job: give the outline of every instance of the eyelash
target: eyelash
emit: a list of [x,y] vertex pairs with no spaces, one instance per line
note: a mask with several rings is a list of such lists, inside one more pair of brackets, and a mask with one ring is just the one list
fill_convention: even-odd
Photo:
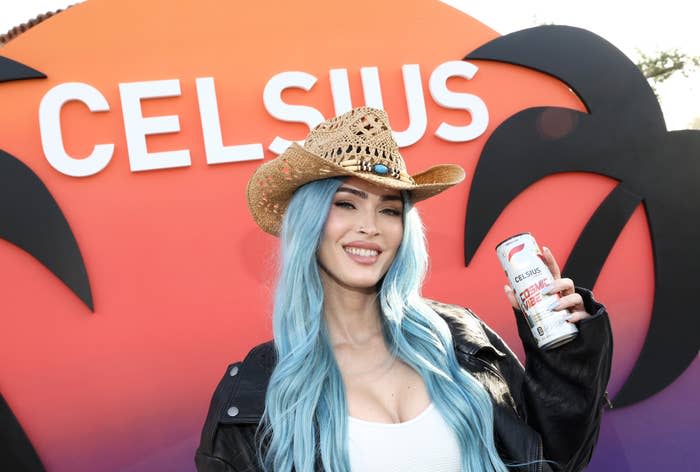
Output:
[[335,206],[341,208],[348,208],[353,209],[355,208],[354,205],[348,202],[343,201],[339,201],[334,203]]
[[[345,201],[338,201],[333,204],[337,207],[347,209],[355,209],[355,205],[349,202]],[[387,215],[397,217],[402,216],[402,212],[396,209],[390,208],[386,208],[380,211],[383,212],[388,212]]]

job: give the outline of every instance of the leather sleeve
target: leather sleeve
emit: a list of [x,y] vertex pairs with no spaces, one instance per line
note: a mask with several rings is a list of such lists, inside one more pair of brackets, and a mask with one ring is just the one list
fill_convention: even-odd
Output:
[[607,400],[606,387],[610,374],[613,344],[612,335],[607,313],[604,306],[596,301],[589,290],[577,287],[575,291],[582,296],[586,310],[593,316],[577,323],[579,334],[573,341],[552,350],[539,349],[521,310],[514,310],[519,333],[525,349],[526,359],[524,371],[519,361],[495,333],[484,325],[488,337],[493,344],[508,355],[499,362],[499,369],[508,383],[519,414],[542,438],[544,459],[556,462],[552,466],[555,471],[581,471],[590,460],[598,436],[603,407]]
[[222,424],[217,426],[211,453],[200,446],[195,455],[195,461],[198,472],[260,472],[254,446],[256,425],[228,425]]
[[254,449],[254,442],[256,425],[250,424],[223,424],[221,418],[231,393],[236,389],[239,377],[229,375],[230,369],[240,367],[240,362],[229,366],[227,370],[217,387],[212,398],[209,410],[202,432],[200,444],[195,454],[195,463],[198,472],[257,472],[257,461]]
[[219,458],[197,451],[195,455],[195,463],[198,472],[236,472],[231,465]]

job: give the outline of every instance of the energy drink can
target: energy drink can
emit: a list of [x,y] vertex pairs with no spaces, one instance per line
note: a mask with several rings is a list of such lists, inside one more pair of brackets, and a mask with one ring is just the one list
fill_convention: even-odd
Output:
[[542,290],[554,282],[553,276],[544,262],[540,257],[541,253],[535,240],[530,233],[521,233],[505,240],[496,247],[497,255],[515,293],[516,298],[525,316],[533,335],[541,349],[552,349],[568,342],[577,336],[578,330],[574,324],[566,321],[565,317],[569,313],[565,310],[555,311],[551,309],[559,301],[559,294],[543,295]]

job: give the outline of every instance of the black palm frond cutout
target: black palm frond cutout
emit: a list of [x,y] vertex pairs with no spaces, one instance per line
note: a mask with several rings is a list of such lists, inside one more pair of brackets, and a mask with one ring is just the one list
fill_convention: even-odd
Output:
[[[92,298],[85,268],[72,233],[60,209],[46,187],[31,169],[9,154],[0,149],[0,237],[26,250],[62,280],[92,310]],[[44,467],[31,441],[1,394],[0,395],[0,428],[2,439],[0,443],[0,469],[21,472],[46,472]],[[46,78],[43,73],[0,55],[0,83],[22,80]],[[64,248],[70,250],[65,255],[61,252]],[[80,261],[74,260],[76,252]],[[59,241],[51,241],[56,236]],[[69,261],[63,261],[65,256]]]
[[[498,127],[485,145],[476,169],[469,197],[465,233],[465,262],[467,266],[486,235],[504,208],[526,188],[546,176],[563,172],[592,172],[616,179],[620,183],[600,205],[583,230],[562,272],[580,285],[592,288],[613,245],[636,208],[642,203],[646,212],[653,247],[655,291],[650,327],[636,366],[615,399],[616,406],[630,405],[657,393],[679,377],[696,356],[700,345],[700,320],[688,311],[683,294],[695,292],[694,272],[700,264],[700,226],[696,222],[700,216],[700,131],[691,130],[668,132],[656,97],[638,68],[614,46],[591,32],[567,26],[540,26],[497,38],[467,55],[464,59],[499,61],[525,67],[548,74],[567,84],[585,104],[589,113],[554,107],[529,108],[513,115]],[[566,123],[563,132],[549,133],[543,123]]]
[[44,74],[23,64],[2,56],[0,56],[0,83],[5,82],[30,79],[47,78]]

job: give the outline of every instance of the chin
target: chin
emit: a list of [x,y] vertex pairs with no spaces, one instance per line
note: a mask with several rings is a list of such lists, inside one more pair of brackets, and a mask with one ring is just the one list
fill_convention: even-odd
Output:
[[336,284],[351,290],[372,291],[378,291],[383,280],[384,274],[364,274],[360,275],[357,270],[351,270],[334,273],[325,269],[321,266],[321,272]]
[[344,277],[336,278],[336,281],[345,286],[350,288],[357,289],[361,289],[365,290],[378,288],[378,285],[382,277],[378,277]]
[[349,286],[356,289],[378,291],[380,286],[378,281],[359,281],[356,283],[352,284],[348,284],[348,287]]

